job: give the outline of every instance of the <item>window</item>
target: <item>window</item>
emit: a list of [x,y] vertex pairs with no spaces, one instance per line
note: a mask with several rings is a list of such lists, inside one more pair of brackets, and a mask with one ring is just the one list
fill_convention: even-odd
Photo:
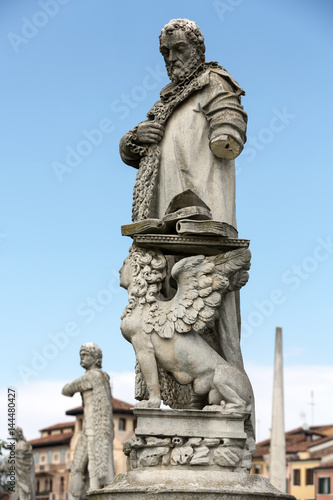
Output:
[[45,457],[46,459],[45,455],[42,455],[41,458],[41,462],[45,462]]
[[51,478],[50,480],[50,489],[51,493],[53,489],[53,482]]
[[254,473],[256,474],[260,474],[261,472],[261,466],[259,465],[254,465]]
[[37,480],[36,487],[36,492],[38,493],[40,490],[40,484],[39,480]]
[[300,485],[300,469],[294,469],[293,472],[293,485],[298,486]]
[[330,478],[328,477],[319,477],[318,480],[318,493],[321,494],[328,494],[331,492],[330,483]]
[[47,462],[48,464],[52,463],[52,452],[50,449],[47,453]]
[[61,463],[65,463],[66,454],[66,450],[65,449],[61,449],[60,454],[60,461]]
[[35,452],[34,455],[34,459],[35,465],[38,465],[39,463],[39,452]]
[[45,491],[48,491],[49,489],[49,482],[47,478],[45,481]]
[[121,431],[125,431],[126,425],[126,419],[122,418],[119,418],[118,426],[118,430]]
[[61,477],[60,480],[60,493],[64,493],[64,477]]
[[58,453],[56,453],[53,455],[53,459],[55,462],[59,460],[59,456]]
[[306,469],[306,485],[313,485],[314,483],[314,478],[313,469]]

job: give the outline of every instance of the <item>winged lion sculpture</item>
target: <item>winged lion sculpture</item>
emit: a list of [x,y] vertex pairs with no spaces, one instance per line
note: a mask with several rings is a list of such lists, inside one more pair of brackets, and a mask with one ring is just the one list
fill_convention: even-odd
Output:
[[[122,315],[121,328],[123,336],[133,345],[139,365],[147,385],[149,398],[137,403],[136,407],[159,408],[161,403],[161,395],[157,363],[181,385],[191,384],[193,392],[197,395],[208,395],[209,405],[203,409],[219,409],[225,413],[251,411],[252,405],[252,390],[246,374],[228,362],[206,342],[202,335],[216,320],[219,308],[225,294],[239,289],[247,282],[251,256],[250,252],[246,247],[214,256],[197,255],[183,258],[176,262],[169,272],[167,258],[159,251],[142,249],[133,245],[120,271],[120,285],[128,290],[129,302]],[[171,299],[169,283],[173,280],[177,284]],[[164,290],[167,284],[169,291],[166,298]]]

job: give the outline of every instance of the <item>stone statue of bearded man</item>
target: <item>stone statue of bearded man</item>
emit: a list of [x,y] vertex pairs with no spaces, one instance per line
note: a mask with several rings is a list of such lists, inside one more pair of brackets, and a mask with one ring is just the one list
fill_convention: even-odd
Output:
[[169,22],[162,30],[160,37],[160,50],[163,56],[171,83],[162,89],[159,100],[147,114],[148,119],[142,122],[124,136],[120,142],[120,154],[125,163],[139,169],[134,190],[133,209],[133,222],[149,218],[162,218],[171,200],[179,194],[190,188],[211,210],[213,220],[225,222],[236,228],[235,201],[235,169],[234,160],[240,153],[246,140],[247,117],[240,100],[245,93],[227,71],[215,62],[205,63],[205,48],[203,36],[195,23],[186,19],[177,19]]
[[[195,22],[184,19],[174,19],[164,26],[160,35],[160,47],[171,82],[161,90],[160,97],[147,114],[148,118],[129,131],[120,141],[120,154],[125,163],[138,169],[133,198],[133,223],[148,218],[163,218],[172,198],[190,189],[210,208],[213,220],[224,222],[236,228],[235,193],[235,159],[242,151],[246,138],[247,116],[241,104],[241,97],[245,92],[224,68],[213,62],[205,63],[204,37]],[[240,344],[240,319],[238,294],[231,292],[224,299],[216,326],[220,354],[230,363],[239,369],[244,370]]]

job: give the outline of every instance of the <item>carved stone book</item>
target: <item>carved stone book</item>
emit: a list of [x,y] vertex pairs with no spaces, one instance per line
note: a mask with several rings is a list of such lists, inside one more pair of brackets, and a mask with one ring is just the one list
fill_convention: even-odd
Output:
[[180,220],[185,219],[203,220],[203,222],[207,222],[211,217],[210,209],[200,206],[187,206],[189,207],[184,207],[174,212],[166,214],[162,219],[144,219],[130,224],[122,225],[121,230],[123,236],[132,236],[136,234],[143,234],[148,233],[152,234],[157,233],[165,233],[175,232],[176,223]]
[[176,231],[178,234],[189,235],[195,234],[204,235],[215,235],[223,237],[234,238],[238,238],[238,233],[236,229],[232,226],[224,222],[209,220],[193,220],[185,219],[177,222],[176,227]]

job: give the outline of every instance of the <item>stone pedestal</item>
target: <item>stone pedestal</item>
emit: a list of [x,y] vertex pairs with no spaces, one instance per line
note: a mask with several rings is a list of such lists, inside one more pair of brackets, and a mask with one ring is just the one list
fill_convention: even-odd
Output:
[[274,499],[285,500],[296,500],[293,496],[281,493],[272,486],[267,479],[245,473],[208,471],[196,470],[188,471],[170,470],[166,471],[140,470],[118,475],[110,485],[102,490],[92,492],[88,495],[89,500],[230,500],[270,500]]
[[195,499],[216,500],[231,499],[235,500],[254,499],[272,499],[291,500],[295,497],[281,493],[272,486],[267,479],[249,474],[251,463],[251,452],[244,424],[249,417],[249,413],[224,413],[213,408],[209,411],[201,410],[174,410],[134,409],[138,422],[134,438],[125,444],[124,451],[128,458],[128,472],[117,476],[111,484],[102,490],[88,492],[89,500],[191,500]]

